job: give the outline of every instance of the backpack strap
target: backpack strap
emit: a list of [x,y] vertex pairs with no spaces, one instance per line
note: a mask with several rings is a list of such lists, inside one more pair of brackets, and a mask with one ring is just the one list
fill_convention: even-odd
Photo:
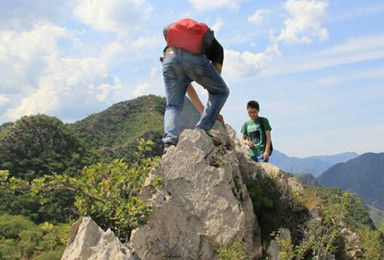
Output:
[[259,121],[261,128],[264,133],[264,136],[266,131],[265,130],[264,122],[264,118],[263,117],[259,117]]
[[[265,138],[267,138],[265,127],[264,122],[265,118],[261,117],[259,117],[259,120],[260,126],[263,132]],[[269,153],[269,155],[271,155],[273,150],[273,148],[272,139],[271,141]]]
[[247,130],[249,123],[249,121],[247,121],[246,123],[245,121],[245,125],[244,123],[246,133],[244,134],[247,134]]

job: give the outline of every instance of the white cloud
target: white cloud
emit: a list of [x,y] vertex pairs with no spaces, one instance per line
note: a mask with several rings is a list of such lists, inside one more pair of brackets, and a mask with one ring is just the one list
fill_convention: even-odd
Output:
[[377,35],[355,38],[348,39],[344,42],[346,43],[341,44],[319,53],[319,55],[327,55],[331,56],[338,55],[342,54],[349,55],[352,53],[360,53],[368,51],[376,50],[378,51],[383,50],[384,42],[384,36],[383,34],[381,35]]
[[216,35],[219,32],[221,28],[224,24],[221,18],[218,18],[212,26],[210,27],[215,33]]
[[114,94],[122,85],[118,78],[111,79],[109,75],[109,68],[112,58],[121,52],[123,48],[118,42],[112,42],[105,47],[99,46],[95,57],[77,57],[77,48],[72,49],[71,57],[64,57],[59,40],[72,41],[77,41],[69,31],[51,24],[43,24],[28,31],[20,32],[0,31],[0,68],[2,72],[0,76],[0,92],[6,95],[7,99],[2,98],[1,102],[5,108],[0,116],[4,120],[15,120],[24,115],[42,113],[60,116],[65,121],[67,116],[72,118],[92,110],[100,103],[115,98]]
[[262,70],[266,64],[270,61],[271,57],[264,53],[260,53],[256,54],[246,51],[241,53],[231,50],[225,50],[225,54],[226,56],[225,60],[224,73],[230,77],[250,77],[254,76]]
[[32,0],[34,1],[26,0],[2,0],[0,3],[0,29],[7,30],[15,30],[19,31],[22,30],[31,29],[34,25],[39,24],[45,23],[58,22],[64,19],[66,14],[70,12],[70,6],[74,0],[57,0],[53,1],[41,0]]
[[0,106],[5,105],[10,102],[9,98],[2,94],[0,94]]
[[117,77],[115,77],[114,80],[113,84],[105,83],[98,86],[99,94],[96,95],[97,100],[100,101],[104,101],[113,94],[114,91],[122,88],[122,84],[120,79]]
[[144,83],[139,85],[135,88],[134,93],[134,97],[142,96],[142,95],[146,94],[148,89],[149,89],[150,85],[149,83]]
[[159,42],[163,43],[165,41],[159,37],[140,37],[132,42],[131,44],[131,48],[132,48],[134,52],[141,52],[144,50],[149,50],[153,48],[159,44]]
[[345,20],[362,19],[366,19],[370,17],[372,17],[378,14],[384,14],[384,2],[380,1],[374,2],[376,1],[372,1],[368,2],[369,1],[362,3],[362,5],[357,7],[347,8],[349,9],[344,12],[340,12],[335,15],[331,17],[327,17],[327,20],[331,22],[344,22]]
[[115,41],[110,43],[106,46],[103,49],[101,55],[101,59],[107,62],[110,62],[120,54],[122,54],[124,51],[124,46],[117,40]]
[[342,83],[359,80],[364,80],[364,81],[368,80],[377,79],[384,79],[384,67],[381,68],[356,70],[354,71],[350,71],[347,73],[339,74],[335,76],[326,77],[322,78],[319,80],[314,82],[314,84],[316,84],[328,86],[333,86],[338,85]]
[[327,2],[314,0],[289,0],[284,4],[284,8],[289,12],[290,17],[284,21],[285,26],[282,30],[280,34],[275,40],[285,42],[289,44],[302,44],[300,43],[308,44],[312,42],[315,38],[322,40],[328,40],[328,33],[327,29],[322,26],[322,20],[324,16],[325,11],[328,5]]
[[384,46],[384,35],[378,35],[374,36],[349,39],[344,43],[320,52],[311,53],[297,57],[290,57],[277,61],[279,63],[273,64],[273,69],[269,69],[266,73],[272,75],[294,73],[326,68],[349,64],[374,60],[384,59],[384,49],[381,47]]
[[[28,115],[40,113],[49,114],[56,114],[60,111],[65,113],[75,108],[80,106],[84,108],[88,105],[86,101],[94,100],[100,97],[100,92],[93,93],[92,88],[92,83],[103,81],[107,76],[107,72],[105,67],[101,61],[94,58],[87,58],[81,59],[69,58],[65,59],[56,57],[50,57],[47,65],[44,70],[44,72],[37,76],[37,83],[30,92],[25,94],[19,105],[9,109],[6,115],[8,119],[15,120],[24,115]],[[105,96],[109,93],[104,91]],[[103,93],[102,87],[100,91]]]
[[57,38],[68,37],[68,33],[65,29],[49,24],[44,24],[39,26],[35,26],[32,30],[23,32],[4,31],[0,31],[0,68],[2,72],[0,75],[0,90],[4,93],[15,94],[21,92],[29,93],[28,91],[36,82],[37,77],[45,68],[50,57],[57,56]]
[[195,8],[201,10],[213,9],[217,9],[225,7],[231,8],[235,8],[235,9],[239,8],[239,5],[237,0],[193,0],[189,0],[189,1],[194,7]]
[[152,67],[150,71],[150,77],[153,78],[157,78],[161,75],[162,71],[161,66],[152,66]]
[[249,18],[248,16],[248,21],[254,24],[258,25],[262,24],[264,17],[266,14],[270,13],[270,10],[266,9],[258,9],[260,10],[256,10]]
[[107,31],[122,34],[129,32],[136,29],[148,18],[152,11],[153,7],[144,0],[99,0],[95,1],[91,0],[81,0],[75,10],[75,14],[85,23],[100,31]]
[[20,105],[16,108],[12,108],[7,111],[7,117],[12,120],[15,120],[25,115],[30,115],[40,113],[50,113],[54,111],[58,108],[59,98],[59,94],[57,90],[47,85],[42,85],[33,93],[22,100]]

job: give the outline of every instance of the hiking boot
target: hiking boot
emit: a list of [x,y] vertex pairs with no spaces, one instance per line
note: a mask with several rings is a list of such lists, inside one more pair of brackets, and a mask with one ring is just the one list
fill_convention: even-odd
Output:
[[207,130],[209,131],[205,131],[207,135],[211,138],[215,146],[218,146],[223,144],[223,141],[219,138],[213,134],[211,130]]

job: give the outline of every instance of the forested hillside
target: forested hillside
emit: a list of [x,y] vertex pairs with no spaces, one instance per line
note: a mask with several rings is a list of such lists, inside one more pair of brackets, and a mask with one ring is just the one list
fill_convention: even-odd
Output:
[[35,116],[25,116],[13,123],[5,126],[0,133],[0,169],[9,170],[12,176],[20,177],[27,180],[47,174],[60,173],[76,174],[85,166],[97,162],[100,158],[88,144],[82,141],[62,122],[56,118],[43,115],[37,115]]
[[379,208],[384,209],[384,153],[366,153],[356,158],[344,163],[340,163],[332,167],[319,176],[318,180],[321,185],[329,187],[337,187],[347,191],[351,191],[357,193],[365,203]]
[[154,154],[161,154],[162,148],[161,140],[163,128],[163,117],[165,106],[165,99],[154,95],[147,95],[131,100],[118,103],[99,113],[93,114],[82,120],[68,125],[77,135],[78,137],[98,151],[102,156],[112,158],[122,158],[129,159],[136,144],[135,140],[141,136],[155,141]]

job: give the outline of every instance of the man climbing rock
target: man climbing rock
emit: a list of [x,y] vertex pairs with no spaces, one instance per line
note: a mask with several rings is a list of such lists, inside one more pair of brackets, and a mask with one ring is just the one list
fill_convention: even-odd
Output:
[[[165,149],[172,145],[176,145],[180,130],[179,125],[180,113],[183,107],[184,98],[187,91],[191,100],[201,113],[201,117],[195,127],[204,130],[210,137],[215,138],[210,131],[217,119],[222,120],[220,111],[225,103],[229,94],[229,90],[226,84],[220,75],[222,67],[224,56],[222,47],[215,37],[213,31],[206,25],[189,18],[185,18],[177,21],[170,25],[164,28],[164,36],[167,43],[162,60],[166,99],[166,109],[164,117],[164,135],[163,140]],[[206,107],[203,106],[191,83],[193,80],[205,88],[209,94],[209,98]]]

